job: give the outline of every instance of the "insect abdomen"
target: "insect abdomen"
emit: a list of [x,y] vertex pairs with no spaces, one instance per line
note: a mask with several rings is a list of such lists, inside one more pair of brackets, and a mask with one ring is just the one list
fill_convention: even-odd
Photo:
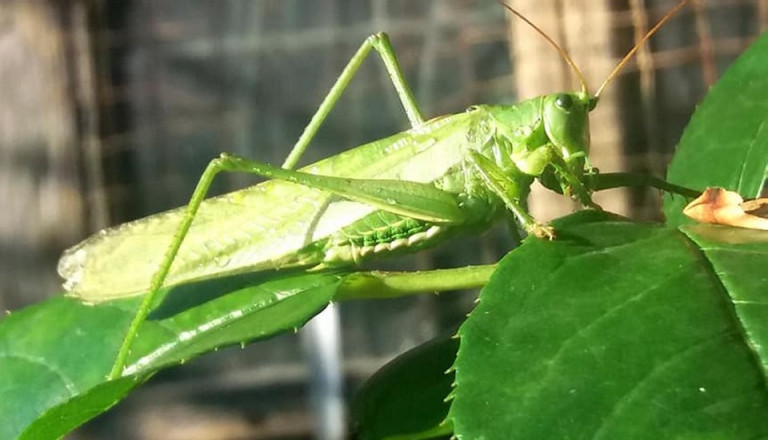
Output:
[[384,254],[398,252],[412,252],[428,246],[446,231],[447,227],[434,224],[385,212],[377,212],[365,218],[353,225],[342,229],[333,236],[327,243],[324,249],[325,253],[323,264],[330,265],[349,264],[377,254]]

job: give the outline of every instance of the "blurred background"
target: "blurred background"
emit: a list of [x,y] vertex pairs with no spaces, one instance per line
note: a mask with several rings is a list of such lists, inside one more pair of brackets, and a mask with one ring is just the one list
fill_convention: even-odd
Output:
[[[352,53],[369,34],[388,31],[407,78],[427,118],[460,111],[477,103],[510,104],[529,97],[578,87],[572,72],[542,38],[491,0],[0,0],[0,241],[0,310],[13,310],[61,293],[54,266],[62,250],[101,228],[184,204],[208,161],[224,151],[279,165]],[[336,363],[343,388],[331,387],[346,403],[369,375],[399,353],[437,335],[452,333],[472,305],[475,293],[458,293],[371,303],[345,303],[323,316],[319,331],[287,335],[246,347],[224,350],[162,373],[120,405],[72,434],[72,439],[272,439],[343,438],[336,423],[344,412],[318,412],[318,356]],[[768,24],[768,0],[694,0],[645,47],[608,89],[592,117],[592,162],[603,171],[633,170],[663,175],[682,131],[696,104],[732,61]],[[586,74],[593,92],[618,60],[675,2],[665,0],[506,0],[563,45]],[[408,128],[406,118],[379,59],[372,55],[333,111],[304,158],[303,164]],[[450,267],[496,261],[513,243],[501,227],[475,239],[461,239],[437,250],[388,263],[391,269]],[[660,220],[657,192],[614,190],[597,198],[605,208],[642,220]],[[576,208],[566,198],[537,188],[530,203],[538,219],[554,218]],[[255,183],[249,176],[220,177],[216,193]]]

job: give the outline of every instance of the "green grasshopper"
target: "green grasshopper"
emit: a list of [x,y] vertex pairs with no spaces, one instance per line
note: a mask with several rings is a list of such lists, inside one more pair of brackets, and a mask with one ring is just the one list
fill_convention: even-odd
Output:
[[[542,31],[511,8],[505,6],[545,37],[573,68],[582,85],[582,91],[541,96],[510,106],[476,105],[464,112],[425,121],[405,80],[386,33],[371,35],[351,58],[281,168],[226,154],[209,162],[187,206],[104,230],[64,252],[57,268],[70,295],[91,303],[143,294],[149,290],[132,324],[111,375],[119,377],[131,344],[159,288],[240,273],[294,267],[317,269],[356,265],[367,259],[424,249],[444,241],[455,234],[484,230],[509,210],[523,229],[536,237],[554,239],[555,230],[536,221],[527,211],[526,202],[531,183],[538,178],[545,186],[572,197],[587,207],[598,208],[591,199],[591,192],[612,185],[599,183],[599,176],[588,164],[589,130],[588,113],[595,107],[601,92],[638,48],[688,1],[682,0],[626,55],[593,96],[589,94],[583,74],[565,52]],[[379,53],[410,121],[411,129],[316,162],[297,171],[292,169],[372,48]],[[214,177],[222,171],[252,173],[272,180],[211,199],[205,198]],[[664,189],[671,189],[662,182],[651,181]]]

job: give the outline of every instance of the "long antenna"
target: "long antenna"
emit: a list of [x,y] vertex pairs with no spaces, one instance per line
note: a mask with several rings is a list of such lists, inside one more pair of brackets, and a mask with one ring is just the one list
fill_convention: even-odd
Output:
[[507,4],[502,0],[495,0],[501,5],[526,23],[542,36],[548,43],[552,45],[574,71],[576,74],[581,85],[582,91],[584,94],[588,94],[588,89],[585,77],[581,71],[564,49],[563,49],[549,36],[545,32],[516,10],[511,6]]
[[624,66],[647,40],[652,36],[690,0],[681,0],[678,4],[664,15],[659,22],[650,29],[640,41],[636,43],[632,49],[627,53],[611,72],[598,89],[594,96],[598,98],[607,85],[617,76],[619,72]]

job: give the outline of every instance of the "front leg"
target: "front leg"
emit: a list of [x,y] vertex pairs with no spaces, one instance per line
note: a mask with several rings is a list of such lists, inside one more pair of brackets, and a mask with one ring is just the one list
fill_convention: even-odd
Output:
[[[578,174],[571,171],[567,163],[559,156],[553,156],[551,163],[556,175],[561,182],[561,186],[564,194],[572,197],[579,201],[582,206],[598,210],[603,209],[593,201],[591,197],[592,192],[585,184],[583,180],[584,173]],[[586,168],[588,174],[594,174],[598,171],[590,166]]]
[[[550,143],[535,149],[528,151],[514,153],[512,158],[515,165],[518,169],[526,174],[534,176],[541,176],[545,171],[548,166],[552,166],[563,194],[575,197],[583,206],[600,210],[601,208],[591,200],[591,191],[585,186],[580,177],[571,171],[566,163],[558,153],[556,147]],[[596,172],[594,168],[588,166],[589,173]]]
[[552,240],[554,236],[554,231],[552,227],[538,223],[525,209],[523,199],[528,194],[528,187],[521,185],[522,177],[529,177],[518,169],[514,169],[512,173],[506,173],[492,161],[476,151],[469,151],[468,161],[472,164],[487,188],[504,202],[505,206],[513,213],[520,224],[528,233],[538,237]]

